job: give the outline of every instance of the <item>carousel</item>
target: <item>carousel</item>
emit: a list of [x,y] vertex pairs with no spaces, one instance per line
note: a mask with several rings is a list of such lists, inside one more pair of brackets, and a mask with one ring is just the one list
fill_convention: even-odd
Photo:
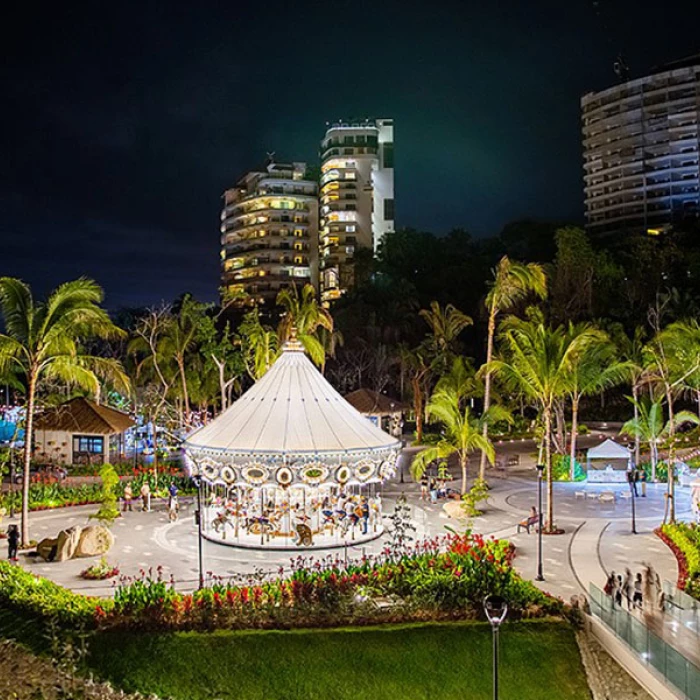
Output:
[[200,478],[203,536],[210,540],[235,547],[273,549],[327,548],[361,544],[383,535],[381,483],[393,474],[401,443],[381,430],[344,400],[313,365],[298,342],[290,341],[284,346],[279,358],[262,378],[216,419],[191,434],[184,443],[187,466],[192,476]]

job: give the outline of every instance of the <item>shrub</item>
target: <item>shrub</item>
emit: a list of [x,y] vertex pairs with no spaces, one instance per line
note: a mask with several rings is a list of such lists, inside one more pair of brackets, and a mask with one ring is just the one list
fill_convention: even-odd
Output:
[[119,575],[119,568],[109,564],[105,556],[103,556],[98,563],[91,565],[80,573],[81,577],[88,580],[104,580],[115,577]]
[[96,519],[102,524],[109,527],[120,514],[117,504],[117,498],[115,490],[119,482],[119,478],[115,470],[110,464],[105,463],[100,470],[100,477],[102,482],[101,493],[101,506],[97,513],[91,515],[88,517]]
[[663,525],[660,529],[661,536],[671,547],[679,560],[679,586],[692,596],[700,600],[700,527],[696,524],[677,523]]
[[482,515],[482,511],[478,508],[479,503],[488,499],[489,493],[488,487],[485,480],[477,478],[469,491],[462,496],[463,509],[468,517],[477,517]]
[[[553,479],[557,481],[570,481],[570,455],[564,455],[556,454],[552,456],[552,471]],[[586,477],[586,473],[581,463],[575,460],[574,475],[574,481],[583,481]]]

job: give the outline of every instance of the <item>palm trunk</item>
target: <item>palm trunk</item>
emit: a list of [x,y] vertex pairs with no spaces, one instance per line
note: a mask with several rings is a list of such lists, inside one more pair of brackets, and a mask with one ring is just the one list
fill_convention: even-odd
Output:
[[674,461],[675,457],[674,452],[675,438],[674,412],[671,392],[667,388],[667,398],[669,410],[669,450],[667,467],[668,475],[668,500],[669,522],[675,524],[675,475]]
[[413,389],[414,399],[414,410],[416,418],[416,440],[419,445],[422,442],[423,434],[423,421],[424,423],[422,392],[418,378],[416,377],[411,380]]
[[658,457],[657,452],[657,447],[655,438],[650,441],[650,450],[651,472],[651,481],[654,482],[656,481],[656,473]]
[[554,505],[553,502],[553,478],[551,464],[551,409],[547,406],[544,410],[545,436],[544,434],[545,448],[545,461],[547,476],[547,500],[546,509],[547,513],[545,523],[545,531],[550,532],[554,531],[553,514]]
[[579,399],[572,399],[572,415],[571,434],[570,457],[570,479],[573,483],[575,479],[575,460],[576,454],[577,432],[578,411],[579,405]]
[[[492,360],[495,330],[496,312],[495,306],[491,310],[489,317],[488,326],[487,353],[486,360],[487,366]],[[485,416],[490,408],[491,392],[491,374],[488,370],[484,377],[484,397],[483,410]],[[480,455],[479,478],[485,482],[485,476],[487,456],[483,449]],[[482,432],[484,439],[488,439],[488,422],[484,420]]]
[[[638,404],[639,389],[636,383],[633,383],[632,388],[634,411],[634,417],[635,425],[638,426],[639,417]],[[638,467],[641,459],[640,454],[640,439],[639,430],[635,429],[635,466]],[[652,464],[652,482],[655,478],[655,464]]]
[[184,363],[184,360],[178,359],[178,367],[183,390],[184,410],[184,424],[189,427],[190,421],[190,407]]
[[467,469],[468,459],[466,455],[460,455],[461,476],[462,480],[461,487],[461,491],[462,495],[466,494],[467,490]]
[[36,379],[35,371],[31,371],[29,375],[28,390],[27,412],[25,426],[24,467],[22,481],[21,529],[21,540],[24,547],[28,546],[30,541],[29,530],[29,493],[31,460],[33,437],[33,417],[35,405]]

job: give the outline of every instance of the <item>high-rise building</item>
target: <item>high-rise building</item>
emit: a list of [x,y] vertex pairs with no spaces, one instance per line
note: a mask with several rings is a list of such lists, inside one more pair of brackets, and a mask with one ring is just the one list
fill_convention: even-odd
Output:
[[329,125],[321,145],[320,216],[319,256],[321,297],[326,304],[336,299],[354,283],[354,258],[359,248],[375,250],[384,234],[394,230],[394,154],[393,119],[377,119],[354,122],[340,122]]
[[697,216],[700,210],[700,55],[672,64],[648,76],[628,81],[603,91],[586,94],[581,101],[583,129],[585,199],[587,228],[593,235],[609,235],[629,231],[656,233],[663,227],[688,216]]
[[274,302],[280,288],[292,283],[303,284],[309,282],[318,287],[318,206],[316,181],[307,179],[306,163],[278,163],[271,161],[262,169],[250,172],[241,178],[235,186],[224,193],[224,208],[221,214],[221,258],[223,286],[230,291],[241,290],[248,293],[252,303]]

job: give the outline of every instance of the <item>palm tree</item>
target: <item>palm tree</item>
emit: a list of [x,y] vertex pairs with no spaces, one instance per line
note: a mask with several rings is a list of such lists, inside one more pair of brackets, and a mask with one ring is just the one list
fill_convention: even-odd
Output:
[[670,516],[670,521],[675,523],[674,485],[675,481],[674,466],[673,443],[676,428],[684,424],[700,425],[700,418],[690,411],[677,411],[674,416],[664,423],[663,401],[659,400],[652,401],[649,397],[645,397],[640,401],[636,401],[637,416],[623,424],[620,433],[637,437],[649,443],[652,474],[652,481],[656,481],[656,469],[658,461],[658,443],[666,439],[670,440],[670,447],[668,461],[668,489],[667,512]]
[[[485,452],[490,463],[493,463],[495,451],[490,439],[482,434],[483,423],[487,418],[486,413],[479,417],[474,416],[468,406],[461,406],[463,396],[453,386],[445,385],[436,390],[426,408],[428,414],[443,423],[445,434],[437,445],[427,448],[418,454],[413,461],[411,467],[413,478],[418,481],[430,463],[438,459],[446,459],[455,454],[457,455],[461,472],[461,493],[466,494],[467,468],[470,454],[477,449]],[[510,416],[502,407],[494,406],[488,416],[494,420],[509,420]]]
[[99,392],[101,378],[107,379],[124,392],[129,392],[129,382],[118,360],[85,354],[80,342],[92,338],[106,338],[120,336],[124,333],[113,324],[107,313],[100,305],[103,300],[103,291],[94,281],[83,278],[62,284],[54,290],[44,302],[37,302],[33,297],[29,286],[17,279],[4,277],[0,279],[0,309],[4,322],[6,333],[0,335],[0,374],[11,372],[24,383],[27,398],[22,496],[21,537],[24,544],[29,543],[29,517],[28,504],[34,415],[37,391],[43,381],[57,381],[95,393]]
[[332,335],[334,328],[333,320],[328,310],[322,307],[317,301],[315,288],[310,284],[304,284],[300,294],[295,284],[284,288],[278,293],[276,303],[286,309],[278,328],[279,341],[283,343],[296,336],[314,363],[321,367],[325,366],[326,348],[318,335],[319,329],[323,328]]
[[575,476],[575,462],[578,427],[578,415],[581,398],[597,394],[626,380],[631,371],[630,363],[617,360],[615,347],[605,332],[592,327],[589,323],[577,324],[570,323],[568,329],[569,338],[572,341],[582,334],[589,334],[589,339],[575,361],[570,365],[567,384],[567,393],[571,402],[572,415],[570,457],[570,477],[573,482]]
[[410,382],[413,401],[413,407],[416,423],[416,441],[419,445],[423,438],[423,431],[425,415],[424,402],[429,390],[428,383],[433,368],[432,364],[433,360],[431,349],[428,342],[425,341],[415,348],[411,349],[404,347],[400,349],[402,364],[406,371]]
[[545,325],[543,319],[528,321],[512,318],[508,321],[503,337],[504,353],[502,358],[494,360],[483,369],[496,374],[507,389],[520,392],[532,400],[539,406],[544,428],[543,438],[547,479],[547,509],[546,526],[549,531],[554,531],[553,478],[551,464],[551,442],[552,418],[555,402],[566,395],[571,368],[587,345],[597,339],[598,335],[590,329],[583,331],[573,339],[563,327],[551,328]]
[[447,304],[443,310],[437,300],[430,303],[430,309],[422,309],[419,313],[429,326],[432,334],[431,341],[435,357],[436,369],[441,373],[445,372],[449,366],[459,334],[468,326],[473,325],[473,320],[451,304]]
[[238,330],[238,338],[241,344],[243,359],[248,373],[252,379],[256,381],[264,375],[278,356],[280,343],[277,332],[261,323],[258,309],[256,308],[246,314]]
[[[629,365],[629,379],[631,386],[634,409],[634,419],[638,419],[638,408],[639,394],[645,375],[644,357],[645,329],[638,325],[630,337],[621,329],[615,334],[614,339],[618,347],[620,358]],[[635,465],[639,464],[641,460],[640,453],[640,436],[635,433]]]
[[[547,294],[547,281],[543,267],[535,263],[526,264],[511,260],[505,255],[493,271],[493,279],[489,284],[490,289],[486,297],[485,304],[488,311],[488,324],[486,370],[483,375],[484,387],[484,413],[488,413],[491,403],[491,372],[489,368],[493,357],[495,331],[497,318],[499,314],[508,310],[532,293],[543,300]],[[480,479],[485,480],[486,456],[483,452],[480,461]],[[487,437],[488,423],[484,422],[484,437]]]

